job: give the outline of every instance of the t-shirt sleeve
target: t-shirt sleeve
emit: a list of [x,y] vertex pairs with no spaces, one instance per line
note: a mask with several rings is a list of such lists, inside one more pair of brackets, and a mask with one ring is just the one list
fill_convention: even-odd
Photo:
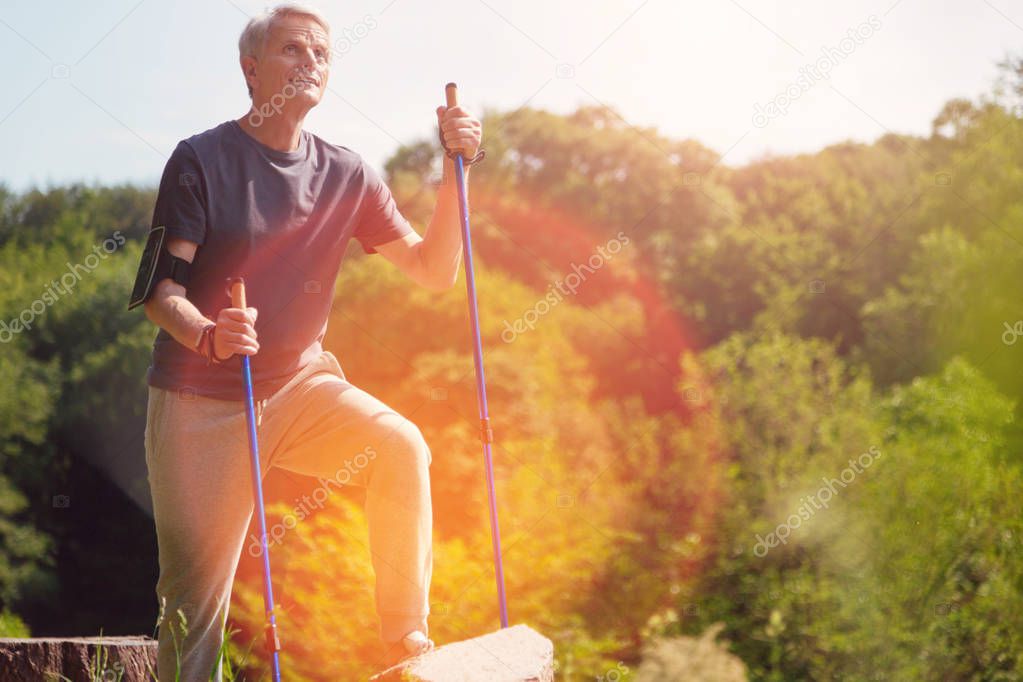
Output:
[[205,179],[198,158],[190,145],[182,141],[177,146],[166,164],[160,184],[152,224],[153,228],[165,226],[167,236],[185,239],[201,245],[205,242],[207,226],[207,193]]
[[373,247],[399,239],[415,231],[400,212],[389,189],[377,172],[367,164],[363,163],[363,175],[365,182],[363,197],[359,210],[359,220],[354,235],[360,242],[365,253],[369,254],[378,253]]

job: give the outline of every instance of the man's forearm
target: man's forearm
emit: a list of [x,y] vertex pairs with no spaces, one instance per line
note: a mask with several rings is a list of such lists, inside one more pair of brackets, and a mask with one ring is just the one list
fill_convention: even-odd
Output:
[[[462,253],[462,244],[456,179],[454,161],[445,156],[443,178],[438,193],[434,212],[419,247],[424,269],[430,280],[436,282],[440,286],[450,286],[456,281]],[[467,193],[469,168],[465,167],[465,172]]]
[[152,299],[145,304],[145,311],[148,318],[155,324],[166,331],[176,340],[190,350],[194,350],[203,326],[212,322],[207,318],[185,297],[183,288],[168,279],[158,284]]

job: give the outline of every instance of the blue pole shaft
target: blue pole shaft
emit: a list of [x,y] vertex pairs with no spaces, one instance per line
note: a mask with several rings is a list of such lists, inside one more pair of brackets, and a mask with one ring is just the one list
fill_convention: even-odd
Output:
[[267,530],[261,479],[261,472],[250,364],[250,357],[244,354],[241,359],[246,397],[246,406],[251,462],[252,481],[260,532],[260,542],[263,565],[264,602],[267,620],[267,642],[273,642],[274,646],[270,647],[272,656],[272,673],[274,682],[280,682],[280,663],[277,642],[275,610],[267,542]]
[[483,437],[483,448],[486,470],[489,501],[489,512],[501,624],[502,628],[508,628],[508,620],[496,499],[492,462],[491,441],[482,352],[482,345],[479,325],[470,231],[469,212],[465,184],[463,156],[459,154],[455,159],[455,168],[460,210],[467,289],[474,346],[474,356],[479,412]]

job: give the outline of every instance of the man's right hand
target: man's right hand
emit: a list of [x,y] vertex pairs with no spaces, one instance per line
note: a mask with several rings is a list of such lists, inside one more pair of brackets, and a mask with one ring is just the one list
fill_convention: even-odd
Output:
[[252,356],[258,352],[259,346],[254,326],[258,313],[257,308],[249,307],[244,309],[240,308],[224,308],[220,310],[215,321],[217,326],[214,335],[214,354],[216,360],[224,361],[236,354]]

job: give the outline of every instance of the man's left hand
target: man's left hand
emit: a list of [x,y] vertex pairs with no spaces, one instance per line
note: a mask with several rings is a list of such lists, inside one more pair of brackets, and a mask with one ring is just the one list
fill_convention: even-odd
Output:
[[436,112],[443,142],[449,151],[456,152],[461,152],[465,159],[472,159],[480,147],[482,135],[482,126],[480,121],[468,111],[460,106],[451,107],[439,106]]

